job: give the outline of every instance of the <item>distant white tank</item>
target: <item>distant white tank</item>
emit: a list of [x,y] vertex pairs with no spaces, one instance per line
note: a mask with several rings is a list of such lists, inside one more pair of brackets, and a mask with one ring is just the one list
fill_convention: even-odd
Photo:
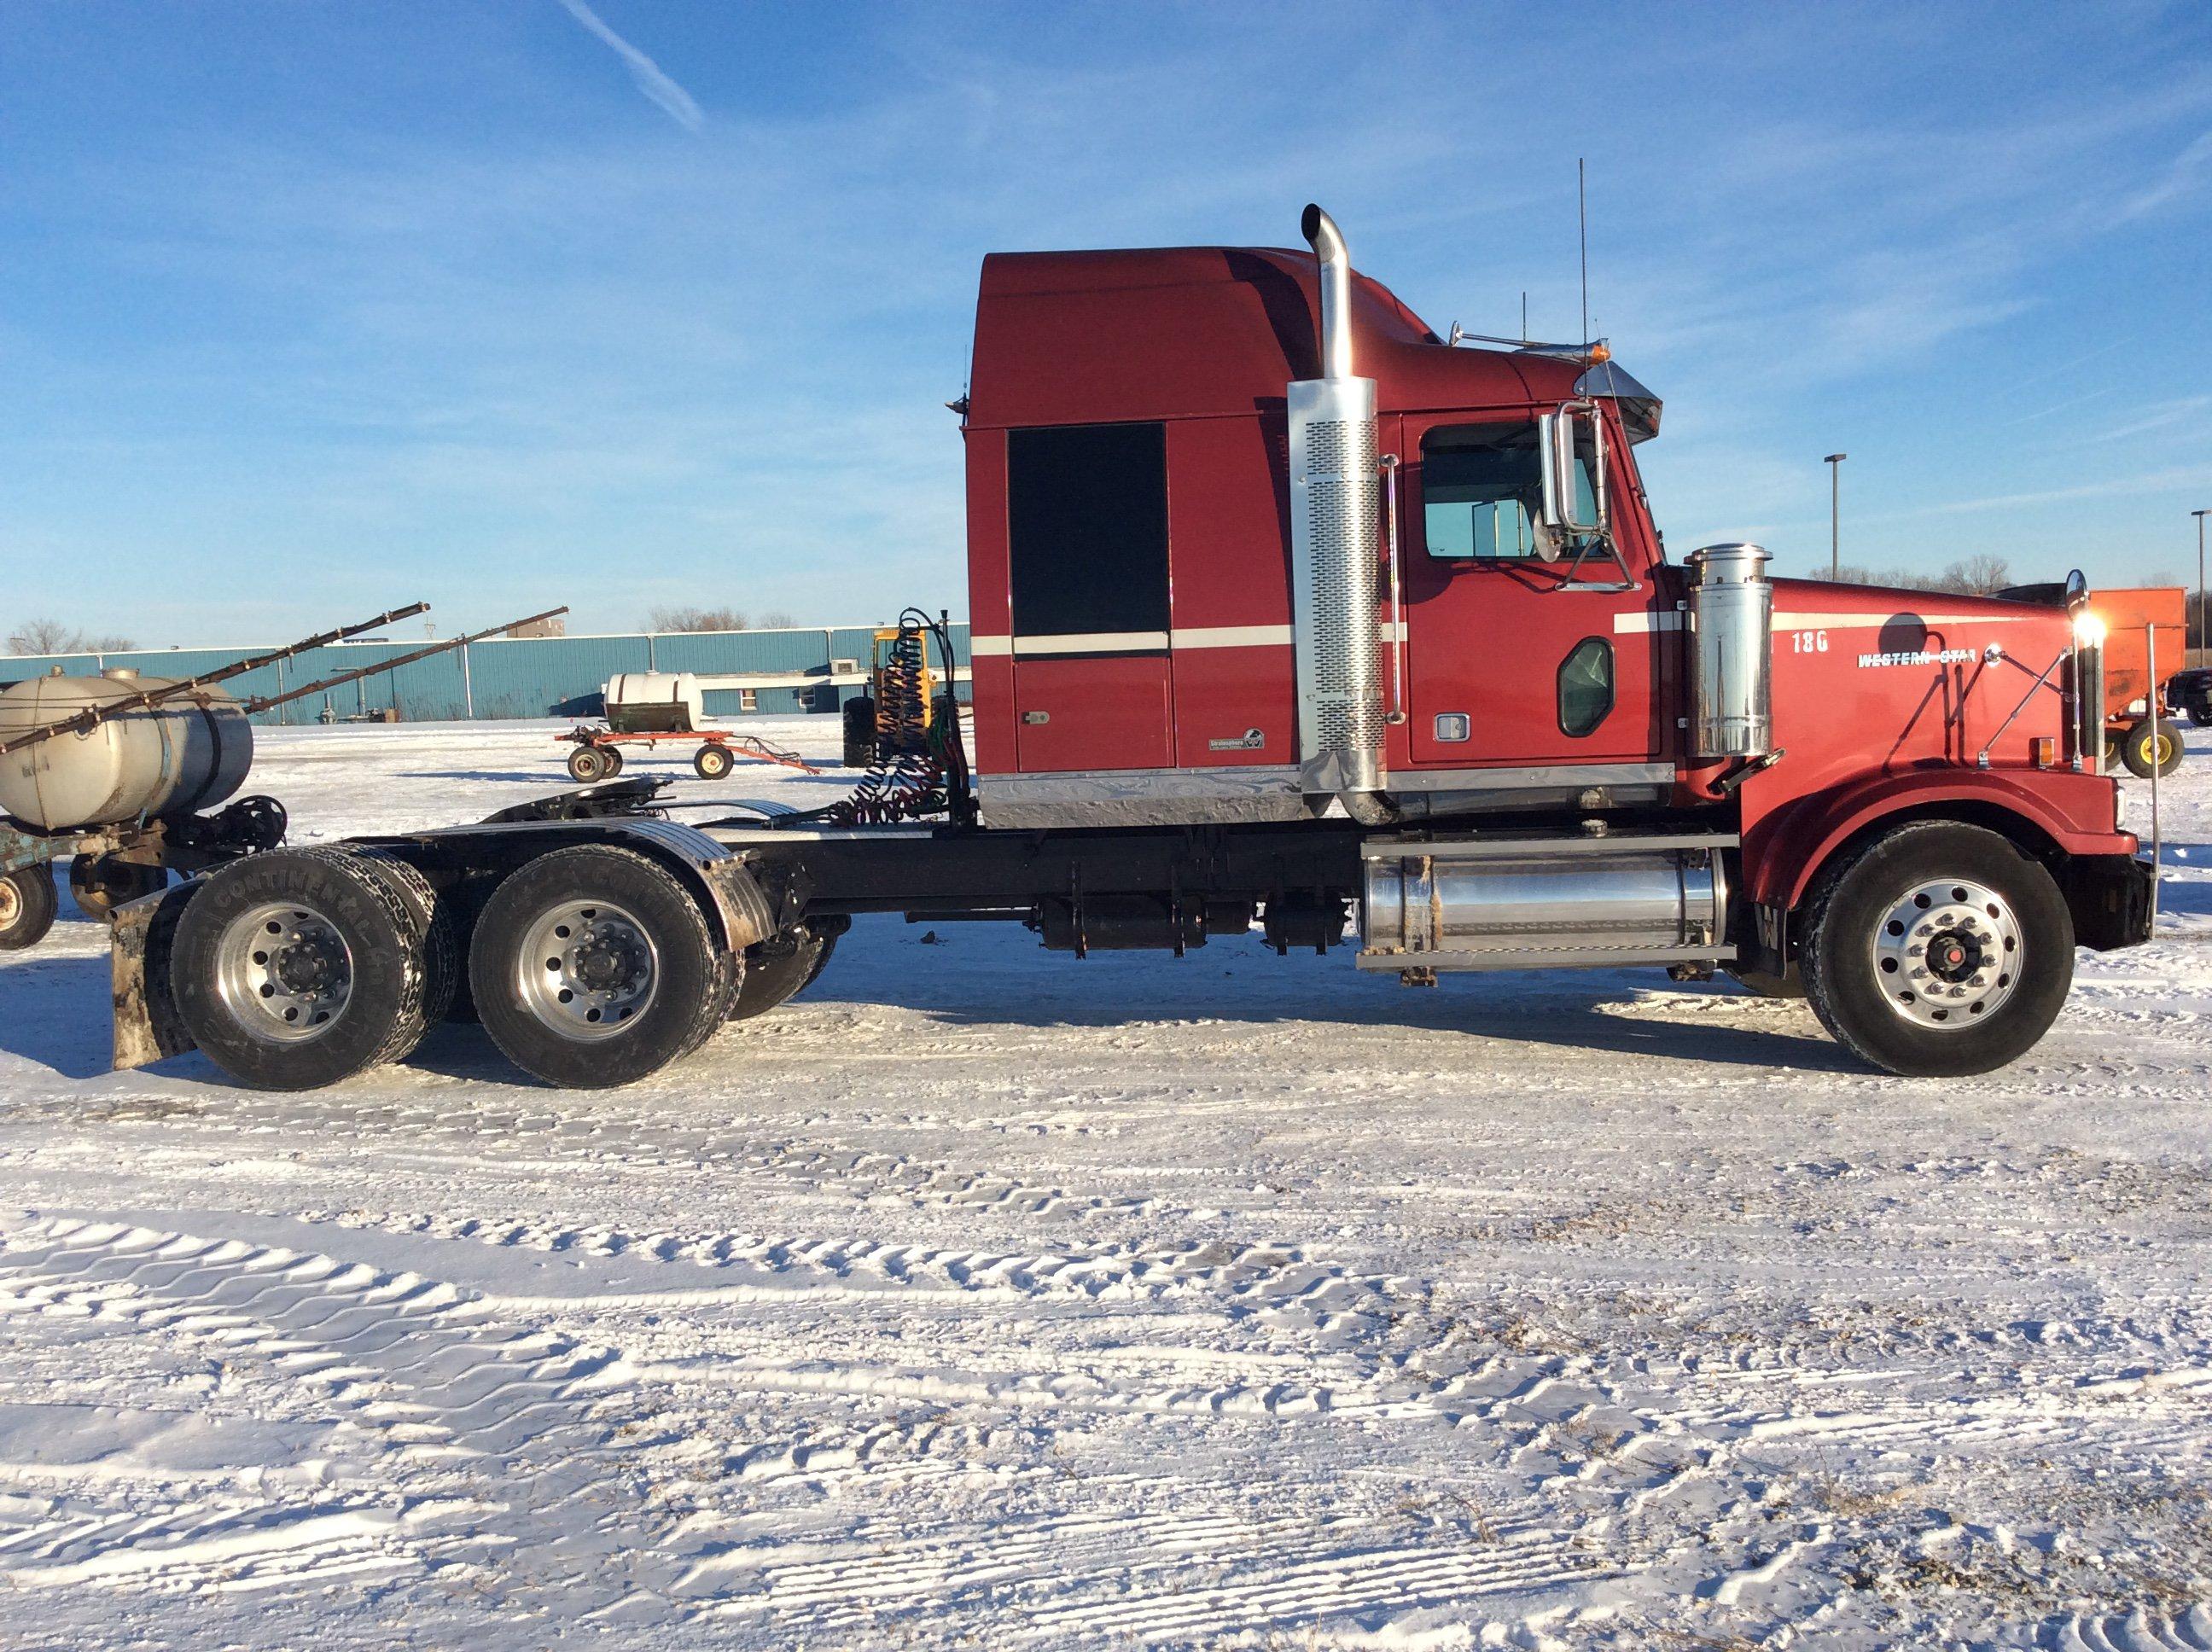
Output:
[[[101,826],[208,808],[230,798],[242,786],[252,762],[252,727],[231,695],[211,687],[186,700],[123,714],[82,733],[64,733],[0,757],[0,811],[42,830],[56,831]],[[48,676],[24,680],[0,692],[0,744],[29,730],[140,691],[167,687],[180,679],[112,671],[98,677]]]
[[618,673],[609,679],[603,689],[605,713],[610,727],[616,732],[692,732],[705,726],[702,692],[693,673]]

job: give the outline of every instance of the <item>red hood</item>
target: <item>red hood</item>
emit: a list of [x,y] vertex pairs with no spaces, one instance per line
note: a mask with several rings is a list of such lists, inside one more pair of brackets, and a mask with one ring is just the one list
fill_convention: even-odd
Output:
[[[1851,646],[1861,652],[1872,646],[1887,653],[1996,643],[2018,656],[2064,646],[2071,632],[2063,610],[2010,599],[1921,590],[1784,578],[1773,580],[1776,631],[1845,628],[1855,633]],[[1869,621],[1881,622],[1869,631]]]

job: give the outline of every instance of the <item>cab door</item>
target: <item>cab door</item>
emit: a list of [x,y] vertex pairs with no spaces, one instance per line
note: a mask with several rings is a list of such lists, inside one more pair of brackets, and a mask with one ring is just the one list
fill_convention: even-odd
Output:
[[[1632,578],[1601,549],[1571,568],[1572,555],[1548,562],[1538,554],[1542,479],[1534,413],[1471,418],[1465,414],[1404,417],[1399,436],[1408,755],[1415,770],[1659,762],[1674,745],[1661,691],[1662,647],[1678,619],[1655,571],[1658,560],[1616,422],[1608,429],[1607,488],[1614,535]],[[1595,487],[1588,452],[1578,466],[1583,489]]]

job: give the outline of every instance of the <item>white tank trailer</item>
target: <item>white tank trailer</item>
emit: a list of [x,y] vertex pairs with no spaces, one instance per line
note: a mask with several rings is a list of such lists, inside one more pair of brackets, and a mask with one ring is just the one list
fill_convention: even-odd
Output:
[[[235,794],[246,779],[254,755],[252,726],[236,700],[219,688],[207,687],[185,698],[122,714],[83,732],[62,734],[0,756],[0,811],[43,832],[64,832],[112,825],[211,808]],[[113,669],[97,677],[52,675],[28,679],[0,691],[0,743],[86,709],[181,680]]]
[[603,689],[605,713],[610,730],[618,733],[696,732],[705,727],[702,690],[694,673],[619,673],[609,678]]

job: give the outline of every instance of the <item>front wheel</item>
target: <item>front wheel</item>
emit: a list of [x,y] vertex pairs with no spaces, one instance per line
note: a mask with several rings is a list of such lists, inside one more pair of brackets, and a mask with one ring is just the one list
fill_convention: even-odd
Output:
[[50,932],[58,913],[58,896],[52,874],[47,866],[41,865],[20,869],[0,878],[0,951],[25,950],[35,944]]
[[612,772],[613,764],[608,753],[589,744],[578,744],[567,759],[568,772],[578,784],[591,785],[606,777]]
[[1989,830],[1949,821],[1907,823],[1874,838],[1823,872],[1807,905],[1800,969],[1813,1010],[1838,1042],[1871,1064],[1907,1076],[1961,1076],[1992,1071],[2024,1054],[2052,1023],[2070,986],[2075,939],[2069,911],[2048,870],[2008,840]]
[[2183,756],[2183,741],[2180,728],[2169,720],[2144,718],[2131,726],[2123,738],[2119,748],[2122,762],[2138,778],[2150,779],[2154,773],[2161,778],[2172,773],[2179,767]]
[[2192,725],[2200,727],[2212,726],[2212,704],[2197,703],[2187,707],[2187,714]]
[[605,1088],[640,1079],[697,1048],[724,1019],[743,966],[718,943],[699,904],[671,873],[641,853],[617,847],[587,846],[555,851],[529,862],[500,884],[485,904],[470,948],[470,984],[477,1014],[495,1044],[515,1065],[547,1083],[567,1088]]
[[727,749],[718,744],[709,744],[700,747],[694,756],[694,768],[700,778],[708,780],[718,780],[727,776],[735,767],[735,757]]

